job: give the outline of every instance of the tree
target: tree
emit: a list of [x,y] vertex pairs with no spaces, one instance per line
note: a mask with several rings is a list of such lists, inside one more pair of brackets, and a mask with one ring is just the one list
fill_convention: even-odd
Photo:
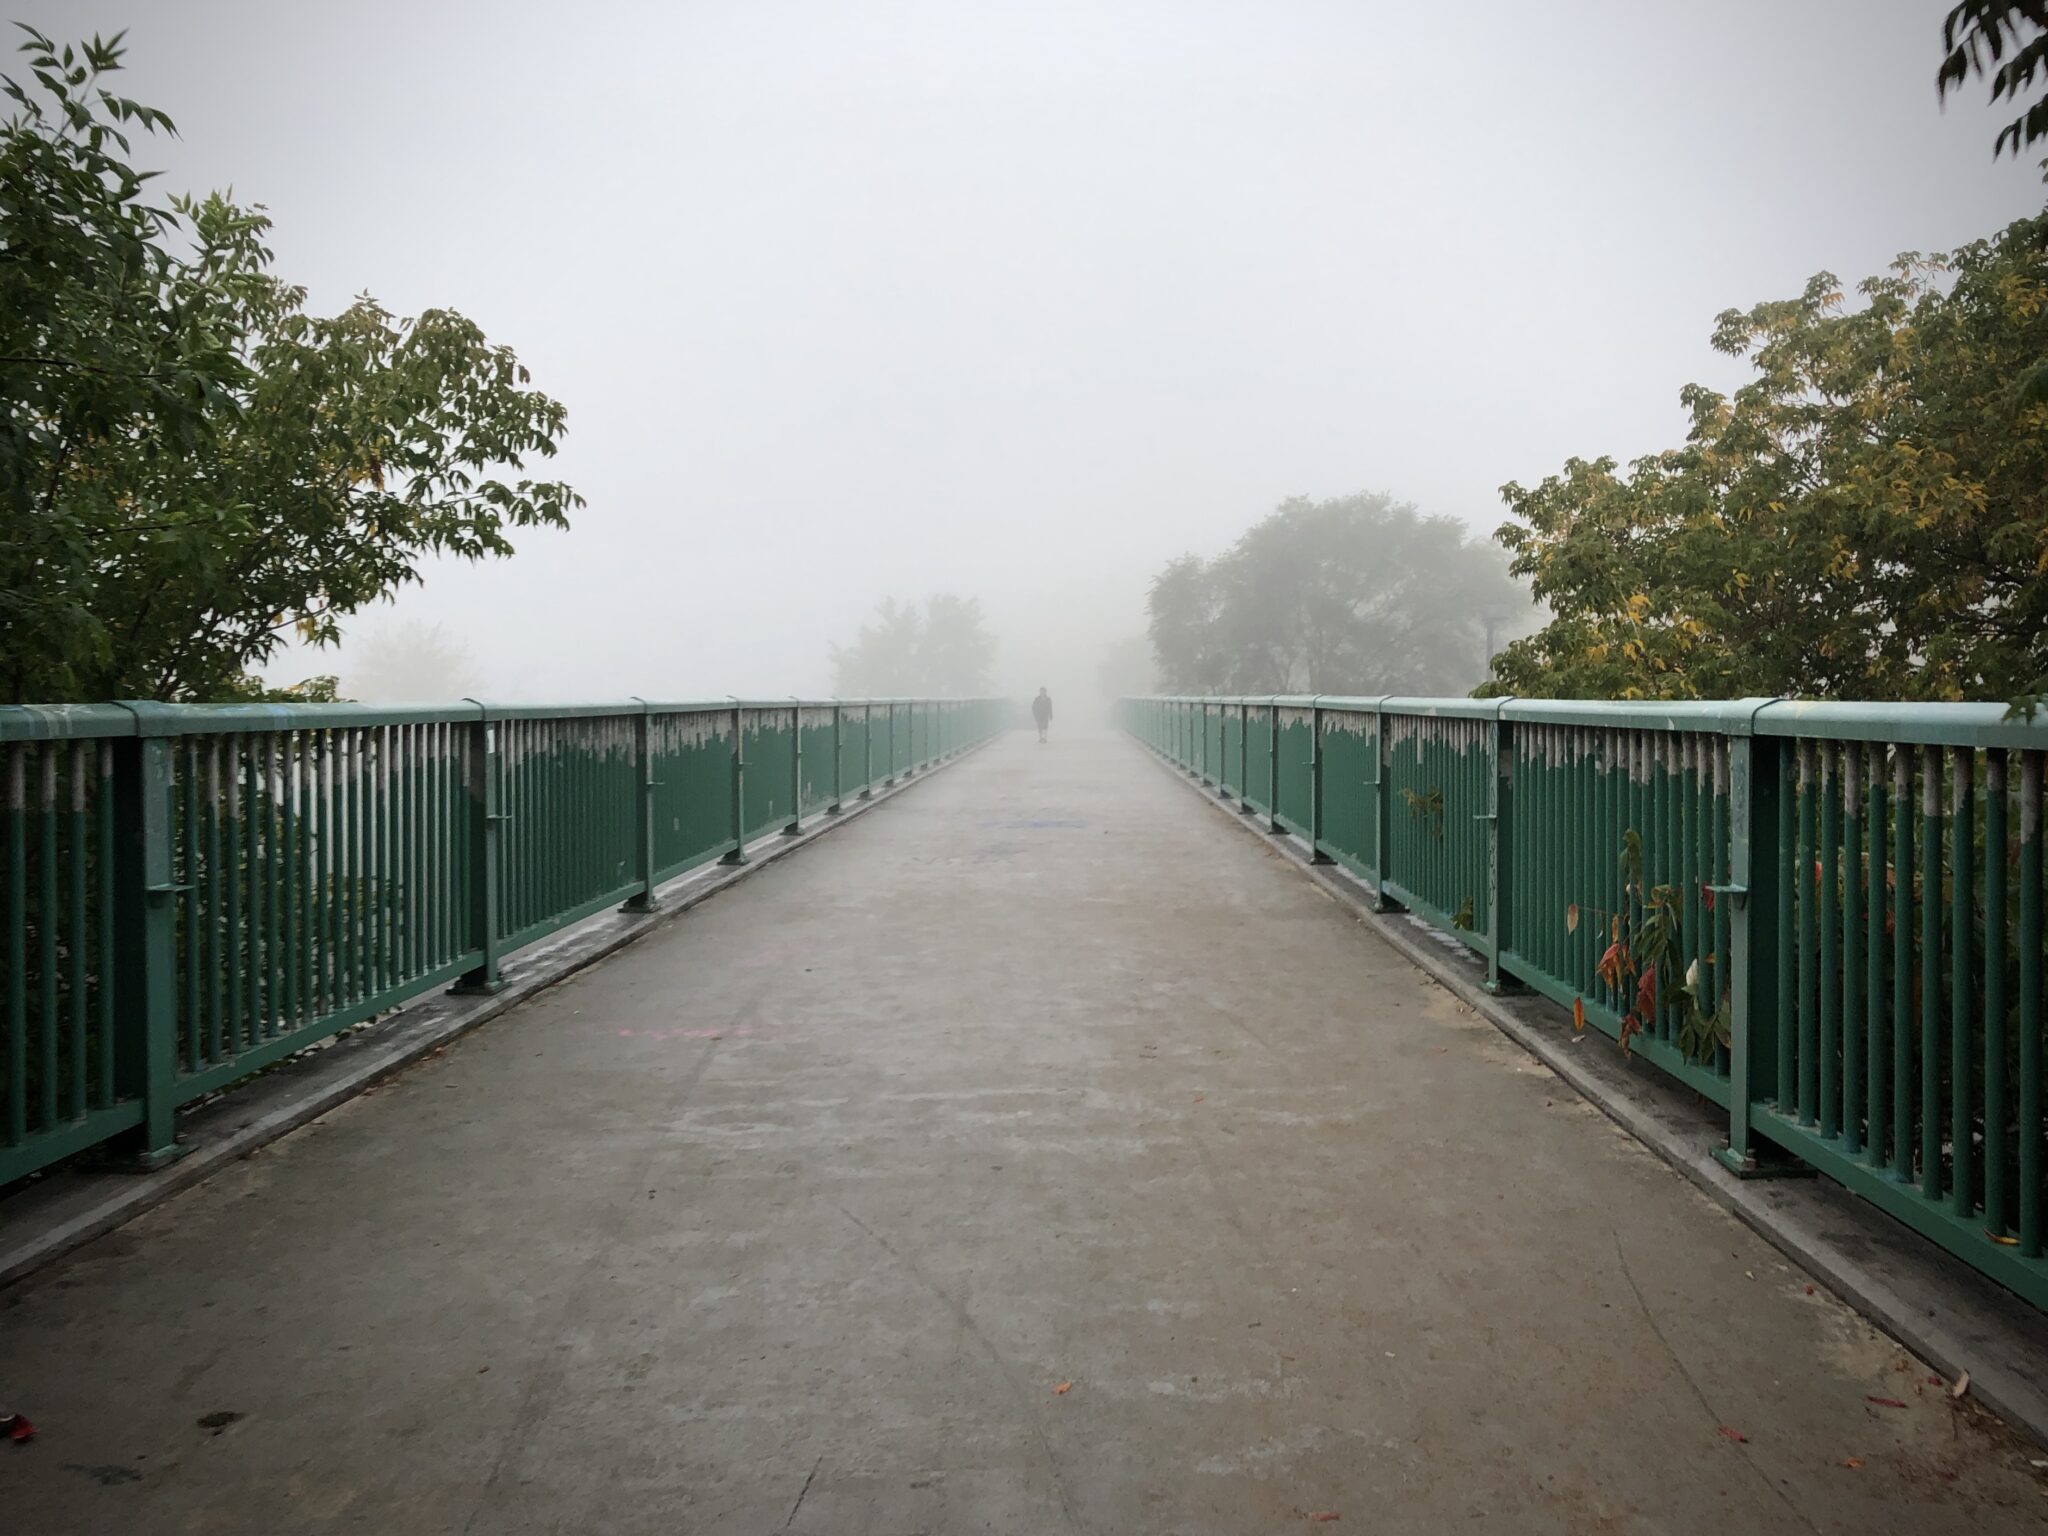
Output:
[[[1937,74],[1937,91],[1943,100],[1972,75],[1991,78],[1990,100],[1995,105],[2002,97],[2018,107],[2023,93],[2031,89],[2037,70],[2048,87],[2048,0],[1963,0],[1949,11],[1942,28],[1944,57]],[[1994,158],[2010,149],[2015,156],[2048,135],[2048,88],[2044,93],[1998,133],[1994,145]]]
[[271,274],[267,216],[218,196],[145,203],[146,176],[129,166],[126,127],[172,132],[168,117],[111,94],[99,81],[121,66],[120,37],[65,49],[28,30],[29,82],[0,82],[15,111],[0,129],[0,379],[7,421],[0,433],[0,666],[7,700],[246,697],[250,671],[293,634],[318,645],[338,639],[337,621],[414,579],[425,555],[507,555],[510,528],[562,525],[581,500],[564,484],[517,477],[527,458],[552,456],[566,421],[562,406],[535,390],[512,352],[448,309],[400,320],[365,296],[331,319],[306,315],[303,292]]
[[988,693],[996,643],[987,631],[978,599],[937,593],[920,612],[918,605],[886,598],[878,607],[873,620],[863,625],[853,646],[831,648],[835,693],[843,697],[978,697]]
[[1414,506],[1378,493],[1326,500],[1290,499],[1213,561],[1189,555],[1170,563],[1154,581],[1148,605],[1150,635],[1164,688],[1184,693],[1461,693],[1485,676],[1489,622],[1512,623],[1528,610],[1528,599],[1509,579],[1499,553],[1471,539],[1457,519],[1422,516]]
[[2048,352],[2048,216],[2037,216],[1943,257],[1904,256],[1850,301],[1833,275],[1816,275],[1801,296],[1719,316],[1715,349],[1751,361],[1757,376],[1729,398],[1695,385],[1680,393],[1693,418],[1685,446],[1639,459],[1621,473],[1612,459],[1575,459],[1531,489],[1511,482],[1502,492],[1514,518],[1497,533],[1554,617],[1543,630],[1510,646],[1495,664],[1496,687],[1519,694],[1607,697],[1731,697],[1755,694],[1918,699],[2009,699],[2048,670],[2048,404],[2016,402],[2011,381],[2027,362]]

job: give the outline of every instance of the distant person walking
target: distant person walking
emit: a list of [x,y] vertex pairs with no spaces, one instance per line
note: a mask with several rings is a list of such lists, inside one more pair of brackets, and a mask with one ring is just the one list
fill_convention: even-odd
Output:
[[1041,687],[1031,706],[1031,711],[1038,730],[1038,739],[1042,743],[1047,740],[1048,727],[1052,717],[1052,702],[1045,687]]

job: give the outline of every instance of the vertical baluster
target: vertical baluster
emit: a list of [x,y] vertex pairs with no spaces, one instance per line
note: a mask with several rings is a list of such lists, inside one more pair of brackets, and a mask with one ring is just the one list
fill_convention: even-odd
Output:
[[2018,1055],[2019,1087],[2017,1120],[2019,1192],[2019,1242],[2021,1257],[2032,1259],[2043,1256],[2042,1086],[2043,1008],[2043,867],[2042,852],[2043,752],[2028,749],[2021,756],[2018,943]]
[[223,1033],[226,1013],[227,921],[225,914],[226,897],[231,884],[222,868],[222,799],[221,768],[222,738],[217,735],[205,738],[205,772],[204,799],[206,954],[205,1057],[210,1064],[225,1060]]
[[115,882],[114,878],[115,818],[113,775],[114,750],[111,741],[101,741],[96,748],[98,781],[96,794],[97,836],[97,942],[95,948],[97,975],[97,1055],[98,1059],[97,1104],[105,1108],[114,1102],[116,1087],[114,1038],[115,1022]]
[[1940,748],[1929,746],[1922,750],[1921,830],[1921,951],[1919,967],[1921,986],[1921,1121],[1922,1193],[1932,1201],[1943,1193],[1940,1087],[1941,1083],[1940,1033],[1942,1010],[1942,822],[1941,799],[1943,760]]
[[1974,751],[1959,747],[1952,752],[1951,885],[1950,1103],[1951,1197],[1955,1214],[1967,1221],[1975,1211],[1974,1126],[1973,1008],[1974,848],[1975,815]]
[[317,1013],[317,924],[313,872],[317,843],[314,815],[314,732],[296,730],[292,735],[297,810],[300,997],[299,1024],[311,1024]]
[[340,733],[328,728],[317,732],[318,751],[317,808],[321,854],[318,893],[321,921],[319,930],[322,1012],[337,1013],[342,1005],[342,985],[338,890],[341,876],[337,760]]
[[1841,869],[1843,885],[1841,1014],[1840,1029],[1841,1072],[1840,1121],[1845,1153],[1853,1157],[1861,1153],[1859,1118],[1862,1085],[1861,1048],[1863,1034],[1862,915],[1862,744],[1850,742],[1843,747],[1842,799],[1843,845]]
[[2007,821],[2007,755],[2002,749],[1987,751],[1984,799],[1985,837],[1985,942],[1983,962],[1983,1192],[1986,1225],[1991,1232],[2005,1236],[2012,1223],[2007,1197],[2006,1158],[2007,1069],[2005,972],[2008,864]]
[[[1679,985],[1686,985],[1686,974],[1704,978],[1702,955],[1702,885],[1706,885],[1706,860],[1701,856],[1706,844],[1703,788],[1706,781],[1706,742],[1694,730],[1686,732],[1686,774],[1679,823],[1679,882],[1679,904],[1683,925],[1679,947]],[[1712,1010],[1705,998],[1699,996],[1695,1003]]]
[[1885,962],[1887,918],[1893,907],[1888,895],[1889,863],[1885,747],[1875,743],[1868,748],[1866,825],[1868,829],[1868,855],[1865,1001],[1866,1007],[1864,1063],[1867,1075],[1864,1113],[1867,1127],[1866,1162],[1875,1169],[1886,1166],[1889,1057],[1885,1037]]
[[1894,835],[1896,874],[1892,934],[1892,1173],[1901,1181],[1912,1180],[1915,1146],[1912,1115],[1914,1050],[1912,1008],[1914,985],[1913,949],[1915,926],[1914,806],[1912,753],[1904,742],[1894,749]]
[[27,1120],[27,1038],[29,1029],[26,985],[28,973],[26,938],[29,929],[27,895],[27,806],[26,761],[32,749],[26,743],[0,746],[5,755],[7,786],[6,829],[6,892],[4,920],[7,961],[5,976],[7,999],[7,1144],[18,1145],[25,1141]]
[[66,836],[70,905],[66,938],[69,973],[67,980],[69,1013],[67,1118],[83,1119],[88,1107],[88,1010],[86,953],[89,930],[87,888],[89,856],[86,836],[87,814],[87,744],[73,741],[68,747],[70,804]]
[[245,980],[248,996],[246,1030],[241,1044],[245,1050],[253,1045],[262,1032],[266,1006],[266,985],[271,949],[267,942],[270,904],[267,866],[269,802],[263,775],[265,736],[248,737],[243,754],[245,788],[244,856],[248,871],[248,955]]
[[[1797,1111],[1796,997],[1804,994],[1795,987],[1795,977],[1804,975],[1803,950],[1794,948],[1795,914],[1805,908],[1798,875],[1802,855],[1794,827],[1804,828],[1800,796],[1795,791],[1794,751],[1780,750],[1774,753],[1778,785],[1777,801],[1776,932],[1776,990],[1774,1019],[1776,1040],[1775,1102],[1778,1113],[1792,1118]],[[1799,753],[1799,782],[1803,782],[1803,751]]]
[[245,1016],[245,975],[249,961],[244,924],[244,891],[247,881],[242,789],[246,737],[227,736],[222,743],[223,866],[222,873],[224,902],[223,927],[224,958],[220,979],[224,989],[221,1013],[222,1038],[227,1055],[240,1049]]
[[198,739],[186,738],[175,755],[180,813],[179,849],[182,890],[178,897],[184,929],[183,957],[184,981],[179,1029],[183,1041],[186,1070],[197,1071],[204,1061],[204,1032],[202,990],[205,967],[204,932],[206,914],[199,805],[203,785],[201,745]]
[[1816,744],[1809,739],[1799,742],[1798,848],[1795,884],[1799,894],[1798,1109],[1799,1124],[1810,1127],[1818,1123],[1819,1083],[1820,929],[1818,911],[1818,809],[1824,798],[1818,780]]
[[38,1113],[39,1129],[47,1134],[57,1124],[59,1104],[59,1001],[58,930],[61,924],[58,888],[57,807],[57,748],[55,742],[44,742],[38,749],[38,843],[36,925],[38,940],[38,1009],[37,1013]]
[[1818,743],[1819,761],[1817,816],[1820,868],[1817,901],[1820,944],[1818,1026],[1815,1068],[1818,1092],[1818,1131],[1825,1139],[1839,1135],[1839,1049],[1841,946],[1839,898],[1841,814],[1836,742]]

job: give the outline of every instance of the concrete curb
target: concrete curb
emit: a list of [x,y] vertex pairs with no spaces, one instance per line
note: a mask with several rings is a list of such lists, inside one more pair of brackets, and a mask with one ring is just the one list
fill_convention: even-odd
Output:
[[180,1115],[179,1138],[188,1153],[157,1172],[142,1174],[81,1167],[59,1170],[0,1203],[0,1288],[5,1288],[265,1146],[565,979],[664,927],[692,908],[865,814],[989,744],[985,740],[844,808],[837,816],[819,812],[814,825],[792,837],[773,832],[747,845],[750,862],[741,866],[706,865],[673,879],[657,891],[657,908],[649,913],[602,912],[515,953],[503,966],[504,988],[487,996],[461,996],[443,990],[412,999],[370,1025],[313,1046],[253,1079]]
[[1338,866],[1313,864],[1301,839],[1265,831],[1265,818],[1246,817],[1160,754],[1133,739],[1133,746],[1198,792],[1213,812],[1251,833],[1352,912],[1356,919],[1560,1077],[1564,1082],[1845,1302],[1951,1380],[1967,1369],[1970,1397],[2048,1446],[2048,1317],[1860,1198],[1823,1178],[1741,1180],[1712,1155],[1727,1140],[1716,1110],[1640,1061],[1597,1049],[1608,1037],[1573,1034],[1566,1010],[1531,993],[1496,994],[1486,991],[1483,960],[1414,917],[1376,911],[1372,889]]

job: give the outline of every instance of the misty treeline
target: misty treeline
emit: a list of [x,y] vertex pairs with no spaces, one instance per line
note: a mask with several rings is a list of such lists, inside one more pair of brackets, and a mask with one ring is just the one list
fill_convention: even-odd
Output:
[[988,630],[979,600],[941,593],[933,595],[923,604],[884,599],[850,645],[831,647],[834,694],[841,697],[986,697],[990,690],[997,644]]
[[[525,476],[526,461],[552,457],[566,424],[563,406],[533,388],[515,355],[451,309],[398,318],[365,295],[331,318],[306,313],[304,292],[273,273],[266,215],[221,196],[162,198],[131,162],[132,136],[174,133],[169,117],[106,88],[123,59],[120,37],[64,46],[25,28],[25,71],[0,78],[9,114],[0,125],[0,682],[4,701],[250,698],[263,691],[250,672],[291,637],[320,646],[340,639],[340,621],[414,580],[426,555],[505,556],[512,529],[563,525],[581,500],[567,484]],[[331,697],[334,679],[322,677],[286,694]]]
[[1378,492],[1328,499],[1291,498],[1215,558],[1185,555],[1169,563],[1153,581],[1148,600],[1148,630],[1160,687],[1178,694],[1441,694],[1466,692],[1485,678],[1491,632],[1526,622],[1530,599],[1509,577],[1502,552],[1474,539],[1456,518],[1422,515],[1415,506]]

